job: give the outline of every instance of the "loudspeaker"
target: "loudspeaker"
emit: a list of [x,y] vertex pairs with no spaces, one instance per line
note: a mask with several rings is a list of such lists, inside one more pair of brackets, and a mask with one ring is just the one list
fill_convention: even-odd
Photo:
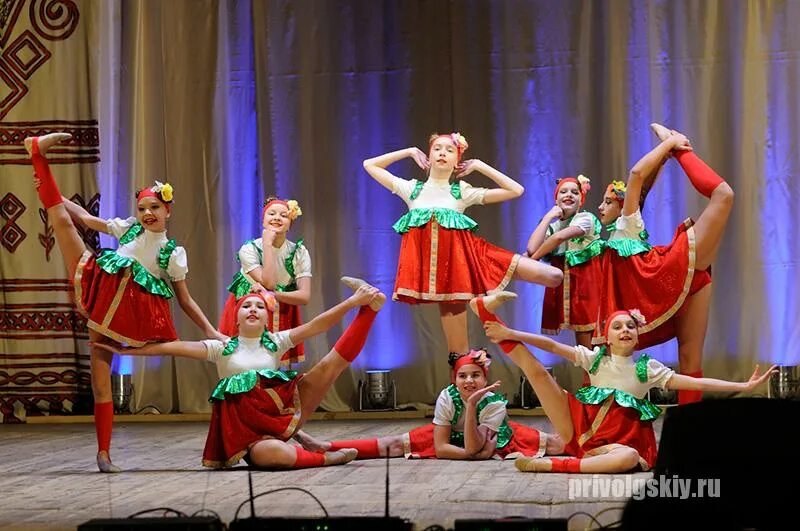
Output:
[[150,517],[144,518],[136,517],[133,518],[93,519],[78,526],[78,531],[118,531],[132,529],[174,531],[221,531],[226,528],[219,519],[215,517]]
[[761,398],[742,398],[738,399],[710,400],[669,408],[665,416],[656,464],[646,489],[634,494],[623,512],[622,526],[626,529],[672,529],[688,526],[707,529],[759,529],[771,526],[783,517],[789,517],[787,511],[797,503],[795,493],[786,485],[796,485],[800,475],[797,453],[798,425],[800,418],[800,402]]
[[454,521],[454,531],[492,531],[496,530],[509,531],[568,531],[567,519],[532,519],[517,517],[505,517],[507,518],[489,519],[462,519]]
[[410,521],[395,517],[350,517],[304,518],[259,517],[233,520],[229,526],[229,531],[279,530],[284,531],[374,531],[378,530],[385,531],[411,531],[413,526]]

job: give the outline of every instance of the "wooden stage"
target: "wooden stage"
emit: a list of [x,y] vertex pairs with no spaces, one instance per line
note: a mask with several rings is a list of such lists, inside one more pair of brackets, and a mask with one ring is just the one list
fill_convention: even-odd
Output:
[[[226,471],[205,470],[200,463],[207,427],[203,416],[119,416],[114,431],[111,456],[124,471],[119,474],[101,474],[96,471],[94,429],[88,417],[73,419],[84,422],[63,423],[68,417],[31,419],[28,424],[0,426],[0,529],[73,529],[92,518],[122,518],[150,508],[167,507],[191,515],[217,513],[224,524],[230,524],[239,505],[248,499],[248,474],[245,466]],[[418,531],[435,524],[451,529],[456,518],[495,518],[513,516],[536,518],[570,518],[569,529],[595,529],[589,514],[605,525],[618,521],[627,499],[610,497],[569,500],[568,479],[584,475],[519,473],[511,461],[468,462],[395,458],[390,460],[390,515],[411,520]],[[380,516],[384,515],[386,460],[369,460],[333,467],[282,472],[254,471],[252,475],[255,494],[282,487],[299,487],[312,492],[333,516]],[[365,419],[363,414],[337,415],[316,414],[321,420],[311,420],[304,429],[321,438],[355,438],[399,434],[430,421],[423,413],[409,413],[413,418]],[[294,490],[263,496],[254,502],[258,516],[322,516],[322,511],[312,497]],[[512,419],[549,431],[549,422],[534,411]],[[633,478],[650,478],[651,473],[636,473]],[[249,517],[249,508],[245,505],[239,517]],[[659,435],[662,422],[660,418],[655,426]],[[162,510],[147,516],[162,516]]]

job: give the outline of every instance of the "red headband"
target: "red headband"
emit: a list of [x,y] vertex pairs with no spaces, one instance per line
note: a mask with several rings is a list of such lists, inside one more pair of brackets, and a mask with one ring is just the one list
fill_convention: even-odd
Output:
[[271,205],[276,204],[280,204],[284,206],[288,209],[290,209],[288,202],[280,199],[272,199],[265,204],[262,210],[262,221],[267,211],[267,210]]
[[578,179],[573,177],[567,177],[559,180],[556,186],[554,194],[554,198],[557,202],[558,196],[558,192],[561,186],[568,183],[575,183],[579,190],[580,196],[581,194],[580,206],[583,206],[586,196],[586,192],[589,190],[584,191],[583,187]]
[[252,292],[242,297],[237,301],[234,314],[236,318],[237,324],[237,331],[238,329],[238,316],[239,312],[243,305],[246,300],[250,298],[257,298],[264,302],[265,307],[269,308],[269,304],[263,296],[259,293]]
[[149,187],[141,190],[136,194],[136,198],[137,202],[146,197],[152,197],[156,199],[166,206],[169,211],[170,207],[170,204],[162,199],[161,195],[155,192]]
[[491,361],[487,352],[483,350],[473,350],[468,353],[457,358],[453,365],[451,376],[451,381],[455,382],[457,372],[463,366],[472,364],[478,366],[486,377],[488,377],[488,368],[491,362]]
[[634,322],[637,329],[646,323],[644,317],[638,309],[634,309],[632,310],[623,310],[614,312],[608,316],[605,323],[604,332],[604,336],[606,339],[606,343],[608,343],[608,333],[612,322],[618,315],[625,315],[631,318]]

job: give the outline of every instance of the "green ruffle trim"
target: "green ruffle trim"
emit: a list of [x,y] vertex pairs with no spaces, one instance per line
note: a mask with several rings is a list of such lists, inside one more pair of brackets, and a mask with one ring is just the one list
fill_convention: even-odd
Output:
[[[463,448],[464,446],[464,433],[454,429],[465,407],[460,394],[456,386],[452,384],[448,386],[447,391],[453,401],[454,407],[454,415],[451,421],[452,427],[450,437],[450,444]],[[505,418],[498,430],[496,449],[504,448],[510,441],[513,435],[513,431]],[[491,403],[501,401],[507,405],[507,400],[500,395],[495,395],[491,396],[486,396],[478,403],[477,410],[477,414],[478,418],[485,407]]]
[[144,228],[139,222],[135,222],[119,239],[120,244],[127,244],[133,241],[133,240],[144,232]]
[[441,208],[426,208],[422,209],[412,209],[399,219],[392,227],[398,234],[403,234],[409,231],[413,227],[420,227],[426,224],[435,216],[437,222],[442,226],[448,229],[461,230],[469,230],[474,231],[478,229],[478,224],[466,215],[451,209]]
[[637,240],[630,238],[624,238],[622,239],[611,239],[606,242],[606,247],[615,250],[617,254],[623,257],[627,257],[651,251],[652,247],[647,241],[641,240]]
[[249,392],[257,385],[259,376],[262,376],[268,379],[278,379],[288,383],[297,376],[297,371],[279,371],[267,369],[252,369],[245,372],[221,379],[213,391],[208,402],[215,400],[225,400],[226,395],[239,394]]
[[599,238],[597,238],[584,248],[578,251],[567,251],[565,254],[566,262],[572,267],[583,264],[596,257],[602,254],[605,248],[605,241]]
[[[646,354],[642,354],[635,363],[635,371],[638,380],[643,383],[647,382],[648,376],[647,372],[648,368],[648,363],[651,358]],[[608,350],[606,345],[602,345],[588,372],[591,374],[596,374],[603,357],[608,355]]]
[[228,291],[234,295],[237,300],[251,292],[250,291],[252,286],[250,283],[240,271],[235,274],[231,283],[227,288]]
[[138,262],[132,258],[121,256],[112,250],[104,249],[96,259],[97,265],[105,272],[113,275],[118,273],[122,269],[130,267],[131,269],[133,281],[141,286],[150,293],[168,299],[173,297],[174,293],[168,283],[164,280],[154,276],[143,266]]
[[160,268],[166,271],[169,265],[169,261],[171,256],[177,245],[176,241],[174,239],[170,239],[159,251],[158,258],[158,263]]
[[640,415],[640,420],[645,421],[654,421],[662,412],[661,408],[655,405],[647,399],[639,399],[630,394],[620,390],[609,388],[601,388],[593,386],[588,386],[580,389],[575,393],[576,399],[585,404],[597,405],[602,403],[612,395],[617,404],[623,407],[632,408],[638,411]]

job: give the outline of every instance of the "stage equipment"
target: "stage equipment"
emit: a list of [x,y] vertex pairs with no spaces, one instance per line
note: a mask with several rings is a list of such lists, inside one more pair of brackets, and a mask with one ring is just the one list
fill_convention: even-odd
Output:
[[132,376],[129,374],[111,374],[112,398],[115,413],[120,414],[124,413],[126,414],[131,412],[130,408],[132,400],[133,392]]
[[395,382],[391,377],[391,370],[367,370],[365,381],[359,380],[358,384],[359,406],[359,411],[391,411],[397,409],[396,390]]

